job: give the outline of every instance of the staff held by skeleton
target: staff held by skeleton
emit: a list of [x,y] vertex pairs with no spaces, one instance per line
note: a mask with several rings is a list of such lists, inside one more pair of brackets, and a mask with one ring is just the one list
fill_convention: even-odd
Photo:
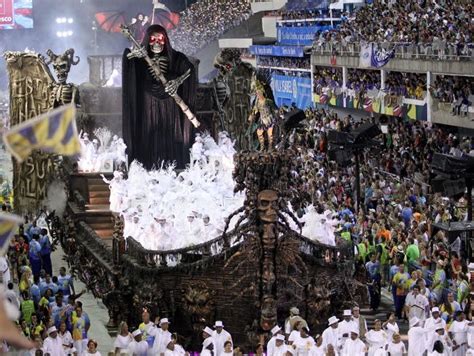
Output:
[[[165,90],[175,101],[182,111],[196,128],[200,126],[200,123],[192,112],[188,106],[178,94],[177,92],[179,87],[190,75],[190,70],[189,70],[177,79],[168,81],[161,71],[160,66],[151,59],[147,51],[133,36],[129,28],[122,25],[121,27],[123,35],[131,41],[134,46],[133,51],[128,56],[129,58],[143,58],[148,65],[151,73],[155,80],[159,80],[165,88]],[[164,46],[164,39],[159,36],[156,38],[152,38],[153,43],[151,43],[151,50],[156,53],[162,53]]]

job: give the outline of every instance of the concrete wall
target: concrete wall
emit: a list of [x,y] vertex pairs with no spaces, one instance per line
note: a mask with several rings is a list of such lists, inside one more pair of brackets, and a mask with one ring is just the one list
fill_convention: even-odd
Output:
[[268,1],[256,1],[251,3],[252,12],[255,13],[266,11],[270,11],[279,9],[284,6],[287,2],[287,0],[270,0]]
[[277,31],[276,27],[277,23],[277,20],[281,18],[273,16],[267,16],[262,18],[262,24],[264,36],[267,37],[276,38],[277,36]]
[[219,48],[247,48],[253,44],[253,39],[251,38],[231,38],[233,39],[227,38],[223,38],[225,39],[219,39]]
[[433,100],[432,111],[432,122],[445,125],[461,127],[470,129],[474,129],[474,114],[472,111],[472,106],[470,112],[466,115],[462,112],[461,115],[453,115],[452,108],[450,103],[443,103]]

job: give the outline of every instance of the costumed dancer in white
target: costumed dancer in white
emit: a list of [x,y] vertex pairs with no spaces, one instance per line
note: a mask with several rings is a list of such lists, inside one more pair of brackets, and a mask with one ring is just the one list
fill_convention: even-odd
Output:
[[337,317],[333,316],[328,319],[328,328],[325,329],[322,335],[324,346],[325,344],[326,350],[328,347],[328,345],[332,345],[335,351],[339,350],[342,347],[341,342],[342,336],[338,328],[339,320]]
[[119,354],[122,352],[127,352],[128,347],[131,342],[133,341],[133,337],[131,333],[129,332],[128,328],[128,324],[125,322],[121,322],[119,326],[119,334],[118,334],[116,339],[114,342],[115,354]]
[[468,336],[469,322],[465,318],[465,314],[461,311],[457,311],[455,319],[449,327],[448,331],[453,343],[452,351],[452,356],[458,356],[465,355],[467,351],[468,347]]
[[212,336],[216,347],[215,354],[217,356],[222,356],[222,355],[224,351],[224,345],[226,341],[228,341],[232,342],[232,337],[230,333],[225,330],[224,331],[224,326],[222,321],[216,321],[214,326],[215,330]]
[[277,325],[275,325],[271,330],[272,337],[270,339],[267,344],[267,355],[272,355],[274,351],[276,342],[276,338],[277,336],[282,334],[282,328]]
[[296,355],[299,356],[308,356],[310,351],[316,344],[315,340],[309,334],[309,330],[306,326],[302,326],[300,329],[300,334],[294,340],[292,345],[293,347],[296,351]]
[[113,212],[122,212],[122,207],[124,202],[124,198],[126,195],[126,190],[125,183],[123,179],[123,172],[115,171],[111,180],[106,179],[104,175],[100,175],[105,183],[109,184],[110,188],[110,199],[109,197],[110,205],[110,210]]
[[382,329],[382,324],[380,320],[376,319],[374,323],[374,329],[370,330],[366,335],[366,340],[369,345],[368,356],[374,356],[376,351],[380,349],[384,349],[387,343],[387,334]]
[[428,351],[433,350],[435,347],[436,342],[441,342],[443,346],[443,355],[447,355],[451,356],[452,346],[452,341],[449,336],[441,325],[439,325],[438,327],[437,325],[435,332],[430,332],[429,339],[428,343],[426,344],[427,348]]
[[400,334],[396,333],[394,334],[393,335],[393,339],[388,344],[386,349],[389,354],[390,352],[390,356],[402,356],[406,354],[406,349],[405,345],[401,340]]
[[425,329],[421,326],[421,322],[418,318],[414,317],[414,318],[410,319],[409,324],[410,324],[410,328],[408,332],[408,356],[418,356],[422,355],[426,350],[426,333]]
[[273,353],[274,354],[268,354],[268,356],[286,356],[289,347],[284,343],[285,341],[285,336],[281,334],[280,334],[276,336],[275,347]]
[[167,356],[182,356],[186,355],[186,352],[182,346],[178,344],[177,340],[177,336],[178,335],[174,334],[172,336],[172,340],[168,343],[167,348],[164,355]]
[[143,341],[143,336],[141,331],[142,330],[138,329],[132,333],[134,340],[129,343],[128,348],[128,354],[132,356],[146,356],[148,352],[148,344],[145,339]]
[[367,353],[367,348],[365,344],[359,339],[358,331],[355,327],[351,332],[350,334],[350,338],[345,341],[342,351],[341,355],[344,356],[365,356],[366,351]]
[[201,351],[201,355],[211,355],[211,350],[213,354],[214,352],[215,354],[216,347],[213,336],[214,332],[210,327],[206,326],[203,330],[202,335],[204,339],[203,344],[203,346]]
[[58,337],[58,333],[56,328],[57,327],[53,326],[48,329],[48,336],[44,341],[43,346],[43,350],[45,354],[48,353],[53,356],[61,356],[65,355],[65,354],[62,343],[62,338]]
[[149,355],[159,356],[163,356],[167,349],[168,343],[172,340],[172,335],[168,330],[170,322],[167,318],[162,318],[159,322],[159,328],[154,327],[149,331],[149,335],[155,337],[154,341],[153,346]]
[[340,345],[344,345],[345,341],[350,338],[351,332],[355,328],[359,329],[358,328],[352,321],[352,313],[350,309],[348,309],[343,311],[343,318],[345,319],[340,322],[339,321],[338,329],[339,333],[341,336]]
[[388,340],[392,340],[394,334],[398,334],[399,332],[399,327],[396,321],[396,317],[394,312],[393,314],[393,312],[389,314],[389,318],[383,323],[383,327],[386,332]]
[[325,356],[326,354],[326,348],[324,347],[322,335],[321,334],[317,334],[315,337],[315,344],[314,346],[310,348],[308,355],[309,356]]

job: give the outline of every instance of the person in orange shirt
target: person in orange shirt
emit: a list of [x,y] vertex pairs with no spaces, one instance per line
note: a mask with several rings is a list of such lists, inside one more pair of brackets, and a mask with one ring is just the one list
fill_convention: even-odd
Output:
[[382,225],[380,229],[378,230],[377,237],[380,238],[384,239],[386,243],[387,242],[390,241],[391,237],[391,233],[387,226],[388,225]]

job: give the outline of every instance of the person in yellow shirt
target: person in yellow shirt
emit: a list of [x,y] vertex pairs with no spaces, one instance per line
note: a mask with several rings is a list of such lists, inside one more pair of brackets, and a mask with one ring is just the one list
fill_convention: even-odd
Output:
[[396,288],[395,298],[394,303],[395,301],[395,313],[398,318],[402,320],[402,314],[405,302],[406,296],[408,292],[410,275],[404,271],[405,267],[403,263],[399,263],[399,270],[394,276],[392,282],[392,288]]
[[28,292],[30,289],[31,284],[30,280],[31,276],[31,271],[30,269],[26,269],[24,273],[21,276],[19,284],[19,289],[20,293]]
[[422,85],[420,84],[416,87],[415,91],[415,95],[417,99],[422,100],[424,97],[424,89]]

